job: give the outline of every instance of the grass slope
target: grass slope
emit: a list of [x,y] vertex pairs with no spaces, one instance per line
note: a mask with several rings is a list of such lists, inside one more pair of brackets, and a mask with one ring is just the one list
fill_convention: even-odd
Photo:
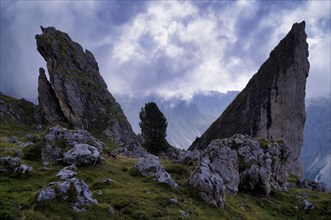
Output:
[[[58,199],[36,203],[37,192],[47,187],[49,182],[60,180],[54,175],[64,166],[57,164],[49,164],[49,171],[43,171],[41,159],[23,160],[23,162],[32,166],[34,170],[30,175],[20,176],[0,174],[0,219],[52,219],[56,220],[75,219],[186,219],[180,214],[180,209],[189,214],[190,219],[270,219],[328,219],[331,215],[331,198],[330,193],[321,193],[292,188],[285,192],[273,191],[268,197],[240,193],[235,196],[227,196],[227,202],[224,209],[211,207],[203,202],[199,197],[197,192],[187,185],[187,181],[193,167],[169,161],[161,161],[167,170],[181,187],[177,190],[172,188],[167,185],[156,182],[152,177],[142,177],[135,168],[136,159],[119,156],[116,160],[107,156],[103,165],[96,167],[78,167],[78,177],[86,182],[99,204],[95,206],[90,206],[85,213],[77,213],[73,211],[69,202]],[[26,134],[31,132],[35,137],[42,136],[42,132],[15,129],[1,125],[0,134],[0,156],[13,155],[19,150],[16,145],[8,142],[7,138],[11,131],[22,141],[27,141]],[[305,211],[303,200],[306,198],[315,205],[315,209]],[[115,181],[114,185],[99,184],[98,180],[103,178],[110,178]],[[171,202],[170,198],[178,198],[179,204]],[[39,146],[40,138],[35,138],[35,147]],[[110,206],[114,208],[114,215],[109,212]],[[114,147],[111,143],[107,143],[109,149]],[[9,148],[14,150],[8,152]]]

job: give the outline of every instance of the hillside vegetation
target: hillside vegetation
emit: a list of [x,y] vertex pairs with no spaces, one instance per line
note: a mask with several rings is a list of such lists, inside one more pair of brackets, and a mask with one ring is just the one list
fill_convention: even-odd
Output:
[[[289,188],[287,192],[273,190],[269,196],[265,196],[239,193],[235,196],[227,195],[227,202],[224,209],[211,207],[200,199],[197,192],[188,185],[188,179],[193,166],[164,160],[161,162],[174,179],[180,186],[177,190],[167,185],[157,182],[151,177],[142,177],[135,167],[137,160],[119,155],[116,159],[106,156],[103,165],[92,167],[78,167],[77,177],[83,180],[88,184],[93,196],[99,202],[98,206],[88,206],[86,213],[77,213],[71,207],[70,202],[59,199],[36,202],[37,194],[41,189],[46,188],[50,182],[57,181],[56,173],[64,167],[56,163],[50,163],[48,172],[44,170],[40,156],[32,154],[38,151],[44,131],[31,130],[16,128],[2,123],[0,133],[0,156],[15,156],[19,150],[18,143],[9,143],[8,139],[13,133],[21,142],[34,141],[33,145],[24,150],[23,162],[33,167],[33,171],[27,175],[9,175],[0,174],[0,219],[126,219],[328,219],[331,214],[331,194],[311,191],[294,188]],[[115,183],[109,185],[101,184],[97,181],[104,178],[111,178]],[[309,200],[316,208],[305,210],[304,199]],[[109,149],[113,148],[113,144],[103,140]],[[186,218],[181,214],[181,210],[188,214],[189,218]],[[32,139],[27,139],[27,134],[32,134]],[[291,177],[289,181],[295,181],[295,177]],[[178,203],[171,201],[171,199],[178,200]]]

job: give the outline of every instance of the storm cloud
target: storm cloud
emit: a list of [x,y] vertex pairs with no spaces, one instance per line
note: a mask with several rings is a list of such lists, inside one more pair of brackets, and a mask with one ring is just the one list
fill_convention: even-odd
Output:
[[1,42],[0,90],[12,96],[30,98],[37,97],[37,80],[39,67],[45,67],[45,62],[37,52],[34,36],[41,32],[39,26],[52,26],[69,34],[73,40],[93,52],[98,62],[101,74],[107,83],[109,91],[115,95],[127,94],[140,95],[156,94],[166,98],[174,97],[188,99],[196,92],[207,90],[216,90],[223,92],[230,90],[241,90],[263,62],[268,58],[270,52],[286,34],[290,29],[293,23],[305,20],[310,53],[309,58],[311,66],[307,87],[307,97],[330,96],[330,1],[274,1],[270,2],[256,1],[217,1],[213,2],[167,1],[57,1],[1,1]]

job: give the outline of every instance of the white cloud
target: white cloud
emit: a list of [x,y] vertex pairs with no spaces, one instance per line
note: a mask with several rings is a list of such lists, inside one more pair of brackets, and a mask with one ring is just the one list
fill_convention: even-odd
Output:
[[[3,86],[14,88],[19,96],[35,97],[37,93],[38,66],[45,66],[45,62],[36,50],[34,35],[40,33],[39,25],[52,26],[69,34],[71,38],[93,52],[99,64],[100,71],[106,82],[111,93],[157,93],[166,97],[176,96],[188,98],[198,90],[241,90],[263,62],[267,59],[270,52],[287,33],[294,22],[306,21],[310,55],[311,68],[307,86],[307,96],[322,96],[330,92],[330,2],[315,1],[297,2],[290,7],[285,4],[267,3],[259,1],[240,1],[230,2],[226,1],[206,2],[174,1],[148,1],[145,8],[137,12],[126,22],[115,24],[101,16],[101,12],[111,17],[115,12],[117,2],[83,1],[75,1],[25,2],[20,1],[4,5],[1,10],[1,18],[7,21],[8,25],[1,34],[1,56],[6,48],[7,63],[1,63],[1,77],[7,80],[5,85],[1,82],[1,91]],[[6,44],[7,40],[12,43],[10,47]],[[129,13],[124,11],[117,14]]]

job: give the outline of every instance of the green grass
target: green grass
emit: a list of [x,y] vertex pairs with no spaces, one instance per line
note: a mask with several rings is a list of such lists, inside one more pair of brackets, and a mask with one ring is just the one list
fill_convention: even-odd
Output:
[[[49,171],[43,171],[40,159],[22,161],[32,166],[34,170],[30,175],[20,176],[12,176],[0,175],[0,219],[51,219],[146,219],[185,219],[178,210],[183,210],[190,215],[190,219],[248,219],[328,219],[331,214],[331,198],[330,193],[313,192],[294,188],[284,192],[273,190],[269,196],[256,196],[249,194],[239,193],[235,196],[227,195],[225,208],[215,208],[208,205],[200,199],[198,192],[188,185],[188,179],[194,167],[165,160],[160,161],[179,185],[179,189],[174,189],[165,184],[158,183],[153,178],[141,176],[135,167],[137,159],[120,156],[116,159],[106,156],[105,162],[101,166],[93,167],[84,166],[78,168],[78,177],[86,182],[99,204],[88,208],[86,213],[77,213],[72,210],[70,201],[64,201],[60,198],[39,203],[36,200],[38,191],[47,187],[50,181],[60,181],[55,175],[64,166],[54,163],[49,164]],[[7,133],[0,132],[0,146],[16,149],[16,145],[6,142]],[[303,193],[308,195],[308,200],[314,204],[316,209],[305,211],[302,197]],[[101,184],[99,179],[108,178],[114,180],[115,184]],[[179,204],[171,203],[170,198],[178,198]],[[114,145],[106,141],[107,148],[113,149]],[[22,132],[18,138],[24,140],[26,133]],[[114,216],[108,211],[110,206],[114,208]],[[294,182],[296,177],[290,176],[289,181]],[[34,147],[38,146],[38,142],[30,150],[34,153]],[[102,195],[97,194],[101,191]]]

